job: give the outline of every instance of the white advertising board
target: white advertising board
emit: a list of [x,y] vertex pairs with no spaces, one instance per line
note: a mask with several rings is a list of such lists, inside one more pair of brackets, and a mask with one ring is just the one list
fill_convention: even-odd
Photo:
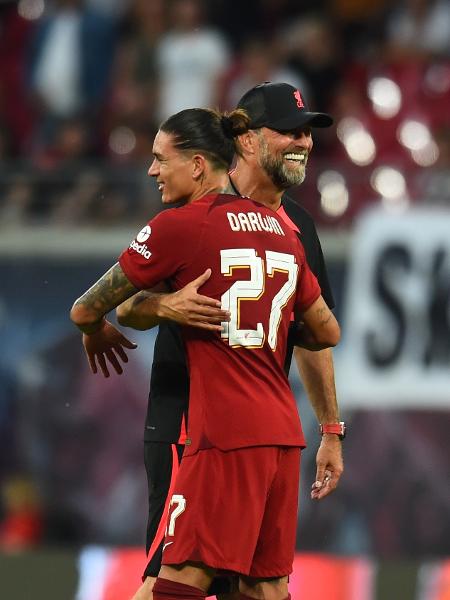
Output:
[[342,407],[361,408],[391,408],[450,409],[450,211],[415,210],[394,215],[378,209],[363,216],[357,225],[349,259],[350,263],[342,319],[342,337],[339,349],[336,353],[336,376],[339,400]]

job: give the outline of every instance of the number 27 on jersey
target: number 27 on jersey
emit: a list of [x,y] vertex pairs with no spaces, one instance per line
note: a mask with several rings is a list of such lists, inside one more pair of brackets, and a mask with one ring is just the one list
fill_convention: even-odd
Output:
[[221,271],[224,276],[231,276],[234,268],[250,268],[250,279],[235,281],[227,291],[221,296],[222,308],[230,312],[230,322],[222,322],[223,330],[221,336],[224,340],[228,340],[229,346],[255,348],[262,347],[265,339],[265,332],[261,322],[257,322],[254,329],[239,329],[240,301],[257,301],[264,295],[266,278],[274,276],[275,272],[287,273],[288,277],[286,282],[274,296],[271,303],[267,340],[271,350],[276,351],[278,329],[281,321],[282,311],[296,289],[298,270],[298,266],[293,255],[279,252],[265,251],[265,261],[257,255],[256,250],[247,248],[221,250]]

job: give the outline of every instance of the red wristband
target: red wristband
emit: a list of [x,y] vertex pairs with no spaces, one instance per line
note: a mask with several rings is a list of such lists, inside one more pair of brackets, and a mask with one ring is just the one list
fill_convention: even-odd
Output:
[[320,424],[320,434],[322,435],[326,433],[329,434],[334,434],[338,435],[341,440],[345,438],[346,432],[346,427],[345,422],[338,422],[340,423]]

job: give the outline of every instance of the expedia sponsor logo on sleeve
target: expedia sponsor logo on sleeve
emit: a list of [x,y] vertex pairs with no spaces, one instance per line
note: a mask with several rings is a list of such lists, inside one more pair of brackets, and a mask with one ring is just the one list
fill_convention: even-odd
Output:
[[136,237],[136,240],[141,243],[145,242],[150,236],[151,234],[151,229],[150,225],[145,225],[141,230]]
[[134,250],[148,260],[151,256],[151,253],[146,244],[139,244],[134,240],[133,240],[130,245],[129,247]]
[[[151,233],[151,226],[147,225],[137,234],[136,239],[131,242],[129,247],[135,251],[140,254],[146,259],[150,259],[151,255],[152,254],[147,245],[143,243],[150,237]],[[137,242],[141,242],[140,244]]]

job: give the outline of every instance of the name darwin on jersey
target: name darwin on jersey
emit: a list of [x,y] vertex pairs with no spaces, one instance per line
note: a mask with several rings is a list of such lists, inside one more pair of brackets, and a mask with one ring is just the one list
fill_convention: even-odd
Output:
[[245,212],[247,213],[240,212],[236,214],[227,212],[227,215],[230,226],[233,231],[264,231],[266,232],[284,236],[285,234],[280,224],[276,218],[271,216],[263,216],[259,213],[253,212]]
[[[276,218],[271,216],[263,216],[259,213],[253,212],[244,213],[240,212],[236,214],[227,212],[228,220],[232,231],[262,231],[279,235],[286,236],[280,224]],[[145,227],[138,235],[136,239],[131,242],[129,247],[134,250],[148,260],[152,254],[148,247],[145,243],[140,244],[136,241],[145,241],[150,236]]]

